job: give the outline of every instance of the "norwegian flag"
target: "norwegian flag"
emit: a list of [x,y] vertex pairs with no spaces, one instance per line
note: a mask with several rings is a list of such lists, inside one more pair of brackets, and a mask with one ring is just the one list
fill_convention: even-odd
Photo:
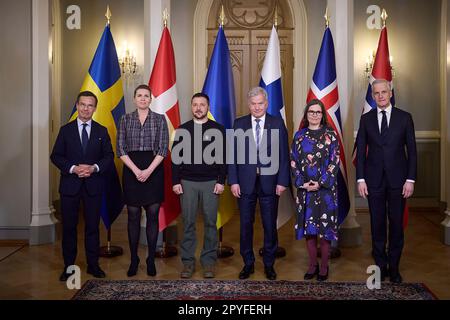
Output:
[[[370,77],[364,105],[362,112],[364,114],[376,108],[376,103],[372,96],[372,84],[374,80],[379,79],[385,79],[391,83],[391,88],[393,88],[392,75],[390,62],[389,57],[390,57],[389,52],[387,30],[385,26],[382,29],[380,36],[377,50],[372,70]],[[356,167],[356,158],[357,144],[355,140],[352,156],[352,162]],[[394,106],[395,104],[394,90],[392,89],[391,105]]]
[[338,226],[344,221],[350,209],[350,203],[348,191],[348,186],[346,162],[345,157],[341,119],[335,61],[335,55],[333,39],[330,29],[327,27],[324,34],[310,89],[307,98],[307,103],[313,99],[319,99],[325,106],[327,113],[326,115],[329,125],[333,128],[337,135],[340,147],[340,162],[337,180],[338,202]]
[[[165,115],[169,131],[169,135],[171,142],[174,130],[180,125],[180,117],[179,108],[176,85],[176,73],[174,53],[172,42],[169,30],[166,26],[163,31],[155,61],[149,82],[149,86],[152,91],[152,98],[151,110],[157,113]],[[165,176],[164,189],[164,201],[161,206],[159,213],[159,231],[163,231],[169,224],[177,218],[181,211],[179,197],[172,192],[171,153],[169,152],[163,163]],[[169,148],[171,150],[171,143]]]
[[[392,96],[390,100],[392,106],[395,107],[395,97],[394,93],[390,60],[387,29],[386,26],[383,26],[380,36],[377,50],[372,70],[370,77],[364,106],[362,112],[364,114],[376,108],[376,103],[372,96],[372,83],[377,79],[384,79],[390,82],[392,90]],[[404,228],[407,226],[409,214],[409,210],[407,205],[405,205],[404,214],[403,224]],[[356,167],[356,154],[357,150],[356,146],[357,144],[355,140],[355,144],[353,149],[352,160],[353,163]]]

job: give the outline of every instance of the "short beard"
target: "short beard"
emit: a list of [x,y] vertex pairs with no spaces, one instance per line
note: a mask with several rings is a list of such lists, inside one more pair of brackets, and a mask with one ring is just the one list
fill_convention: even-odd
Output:
[[198,120],[205,120],[203,119],[207,118],[207,114],[203,115],[201,116],[203,117],[198,117],[197,114],[194,113],[194,118]]

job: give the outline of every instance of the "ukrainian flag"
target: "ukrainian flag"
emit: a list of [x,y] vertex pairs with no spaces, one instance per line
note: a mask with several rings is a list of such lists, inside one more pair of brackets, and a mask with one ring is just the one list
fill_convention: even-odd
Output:
[[[107,128],[111,139],[114,152],[116,155],[116,143],[117,129],[120,118],[125,112],[123,88],[117,54],[109,23],[105,28],[89,70],[80,91],[91,91],[97,96],[98,100],[97,109],[93,116],[93,119]],[[106,228],[109,229],[111,225],[120,213],[124,205],[119,177],[122,172],[122,162],[115,156],[115,166],[111,166],[110,171],[105,173],[107,181],[106,186],[106,191],[102,203],[101,215]],[[77,119],[76,107],[71,116],[70,121]]]
[[[210,99],[210,107],[209,118],[223,125],[227,129],[232,129],[236,111],[234,84],[230,56],[229,50],[223,27],[220,25],[212,56],[202,92],[208,95]],[[228,222],[231,217],[237,210],[236,201],[231,192],[230,187],[226,185],[224,192],[219,199],[219,205],[217,223],[217,228],[219,229]]]

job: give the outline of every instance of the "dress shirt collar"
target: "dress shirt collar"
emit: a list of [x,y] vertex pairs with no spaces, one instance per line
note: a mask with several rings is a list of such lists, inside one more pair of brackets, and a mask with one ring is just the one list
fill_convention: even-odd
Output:
[[[386,112],[386,114],[390,114],[392,110],[392,105],[390,104],[384,109]],[[380,108],[378,106],[377,109],[377,114],[379,114],[384,110]]]
[[86,123],[88,127],[91,127],[92,125],[92,119],[91,119],[86,122],[84,122],[78,118],[77,117],[77,121],[78,127],[82,126],[83,123]]
[[[262,120],[260,121],[260,125],[262,128],[265,122],[266,115],[265,114],[262,117],[258,118],[258,119]],[[255,121],[257,118],[252,115],[251,118],[252,122],[252,126],[256,126],[256,121]]]
[[[137,108],[136,110],[132,112],[132,117],[138,119],[139,121],[139,112]],[[152,112],[150,108],[148,108],[148,111],[147,118],[149,118]]]

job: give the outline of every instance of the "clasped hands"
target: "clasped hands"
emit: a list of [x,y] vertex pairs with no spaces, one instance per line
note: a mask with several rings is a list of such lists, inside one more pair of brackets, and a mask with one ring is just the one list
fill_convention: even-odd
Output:
[[133,172],[135,175],[136,179],[140,182],[146,182],[146,181],[150,176],[152,174],[153,170],[149,167],[149,168],[143,170],[137,169]]
[[74,167],[73,172],[74,173],[80,178],[87,178],[91,176],[91,174],[95,172],[95,166],[93,165],[81,164]]
[[320,189],[320,186],[318,182],[310,180],[309,182],[305,182],[303,185],[303,188],[307,190],[308,192],[312,192],[316,191]]

